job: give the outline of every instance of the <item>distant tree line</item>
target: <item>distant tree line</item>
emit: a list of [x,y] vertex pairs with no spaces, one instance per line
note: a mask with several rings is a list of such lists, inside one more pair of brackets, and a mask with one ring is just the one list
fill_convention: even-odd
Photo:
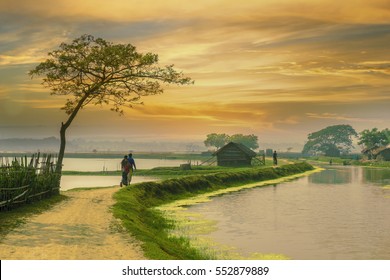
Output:
[[304,146],[302,153],[307,154],[315,154],[320,153],[329,156],[340,156],[340,154],[347,154],[354,148],[352,139],[357,138],[358,142],[358,145],[361,145],[362,149],[369,149],[379,147],[384,147],[390,144],[390,132],[387,128],[381,131],[377,128],[363,130],[362,132],[358,133],[351,127],[353,126],[342,124],[344,125],[333,125],[312,133],[308,134],[308,140]]
[[251,135],[235,134],[230,136],[226,134],[222,134],[212,133],[206,136],[206,140],[204,142],[205,146],[208,147],[215,147],[218,149],[230,142],[240,143],[243,144],[249,148],[254,149],[260,148],[259,147],[258,142],[258,138],[256,135],[252,134]]
[[363,146],[364,148],[368,148],[381,147],[386,146],[390,144],[390,132],[387,128],[381,131],[376,128],[370,129],[372,130],[366,129],[359,133],[361,134],[360,135],[358,144]]

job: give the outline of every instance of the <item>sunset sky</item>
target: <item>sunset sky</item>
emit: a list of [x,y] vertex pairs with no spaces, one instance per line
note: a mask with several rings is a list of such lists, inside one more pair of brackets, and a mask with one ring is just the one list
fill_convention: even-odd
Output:
[[231,134],[240,133],[258,135],[260,142],[305,142],[307,134],[335,124],[350,124],[359,132],[366,128],[378,127],[382,129],[390,126],[390,0],[255,0],[251,1],[209,0],[188,1],[104,0],[0,0],[0,139],[15,137],[31,138],[58,137],[59,124],[67,118],[61,109],[65,102],[65,98],[51,96],[48,89],[42,88],[40,78],[31,80],[26,73],[47,57],[48,52],[57,48],[61,42],[69,42],[85,33],[116,43],[132,43],[139,52],[153,52],[159,55],[161,65],[172,64],[196,81],[192,86],[168,87],[162,95],[143,98],[145,105],[130,109],[121,117],[104,107],[88,107],[80,112],[68,132],[70,138],[86,137],[93,138],[133,139],[137,141],[181,140],[185,141],[204,140],[206,135],[213,132]]

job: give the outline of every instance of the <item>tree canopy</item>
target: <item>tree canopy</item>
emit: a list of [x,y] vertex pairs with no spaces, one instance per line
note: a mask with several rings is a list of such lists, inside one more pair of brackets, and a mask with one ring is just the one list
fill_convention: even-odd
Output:
[[78,109],[91,103],[97,105],[105,104],[112,105],[111,109],[123,114],[123,106],[130,106],[139,101],[142,96],[159,94],[163,92],[162,83],[169,84],[187,84],[192,83],[191,79],[174,70],[173,65],[162,67],[158,66],[158,55],[151,53],[142,54],[136,51],[136,47],[130,44],[114,44],[103,39],[94,37],[90,35],[84,35],[73,40],[72,44],[62,43],[58,49],[53,51],[48,54],[50,58],[41,63],[28,73],[32,76],[39,75],[47,76],[43,79],[43,85],[51,89],[51,95],[65,95],[69,97],[63,108],[69,116]]
[[348,153],[353,147],[352,142],[352,138],[358,136],[355,130],[349,125],[333,125],[316,132],[314,132],[308,135],[308,140],[304,146],[302,153],[323,153],[328,156],[338,156],[341,152]]
[[228,143],[229,136],[226,134],[222,134],[212,133],[205,136],[207,137],[204,143],[206,147],[215,147],[218,149],[225,145],[227,143]]
[[229,141],[231,142],[240,143],[248,147],[248,148],[255,149],[259,148],[258,142],[258,138],[257,136],[253,134],[249,135],[237,134],[233,134],[235,135],[230,136]]
[[123,114],[123,107],[130,107],[134,104],[140,104],[141,97],[163,93],[163,84],[174,84],[185,85],[193,83],[190,78],[175,70],[172,65],[162,67],[158,65],[158,55],[151,53],[139,53],[132,44],[114,44],[103,39],[94,37],[90,35],[82,35],[81,37],[74,39],[72,43],[62,43],[57,50],[48,53],[49,58],[29,72],[30,77],[39,76],[44,76],[42,84],[46,87],[51,89],[51,94],[68,96],[63,110],[69,115],[67,121],[62,124],[60,132],[61,144],[58,161],[57,171],[61,172],[62,161],[65,148],[65,132],[72,122],[79,110],[90,104],[99,105],[109,105],[113,111]]
[[365,148],[381,147],[390,144],[390,132],[387,128],[381,131],[376,128],[374,128],[370,130],[366,129],[359,133],[359,140],[358,144],[363,146]]
[[252,134],[251,135],[235,134],[231,136],[224,134],[211,133],[206,136],[207,138],[204,142],[204,144],[208,147],[215,147],[218,149],[220,148],[229,142],[232,142],[239,143],[243,144],[249,148],[253,149],[257,149],[259,147],[258,142],[258,138],[256,135]]

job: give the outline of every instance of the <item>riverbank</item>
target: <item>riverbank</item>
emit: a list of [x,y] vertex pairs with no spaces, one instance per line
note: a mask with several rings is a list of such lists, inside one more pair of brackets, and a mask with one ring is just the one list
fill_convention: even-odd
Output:
[[[183,169],[178,166],[176,167],[157,167],[149,169],[137,169],[134,173],[135,176],[140,176],[151,177],[161,179],[169,179],[182,177],[196,175],[206,175],[227,172],[238,172],[247,171],[252,169],[252,167],[238,167],[238,168],[214,166],[191,166],[191,169]],[[121,177],[121,171],[63,171],[61,175],[68,176],[116,176]],[[266,168],[272,166],[273,163],[267,162],[268,165],[262,165],[255,168]]]
[[350,159],[346,158],[334,157],[328,157],[323,156],[319,157],[314,157],[308,158],[305,160],[311,163],[328,164],[332,163],[332,165],[348,165],[359,166],[375,168],[390,168],[390,162],[388,161],[363,160]]
[[259,182],[276,179],[306,172],[314,169],[309,163],[296,163],[275,168],[271,167],[267,168],[253,168],[249,170],[233,172],[221,172],[213,174],[188,176],[181,178],[171,179],[160,182],[152,182],[142,183],[119,190],[114,196],[116,203],[113,208],[114,217],[121,219],[123,225],[129,233],[142,242],[142,249],[146,257],[152,259],[211,259],[215,257],[207,254],[202,250],[192,247],[188,238],[173,235],[169,232],[175,228],[175,221],[165,216],[157,207],[170,202],[182,199],[186,199],[203,194],[236,187],[253,183],[251,187],[260,186]]

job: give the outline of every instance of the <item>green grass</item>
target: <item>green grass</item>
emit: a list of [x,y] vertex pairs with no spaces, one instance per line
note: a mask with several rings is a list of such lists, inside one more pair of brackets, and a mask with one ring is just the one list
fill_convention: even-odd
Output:
[[[134,173],[135,176],[145,176],[164,179],[176,178],[180,177],[198,175],[202,175],[218,173],[225,172],[235,172],[249,170],[253,169],[254,167],[246,167],[234,168],[230,167],[210,166],[192,166],[190,170],[183,170],[178,167],[158,167],[151,169],[137,169]],[[95,176],[121,176],[121,171],[63,171],[62,175]],[[266,168],[272,166],[271,161],[267,161],[265,166],[256,166],[255,168]]]
[[218,190],[261,181],[273,179],[300,173],[313,169],[312,166],[306,163],[298,163],[274,168],[261,168],[227,169],[230,171],[216,172],[211,174],[187,176],[165,180],[160,182],[149,182],[141,183],[119,190],[114,196],[116,203],[113,208],[114,216],[122,220],[123,226],[134,236],[141,241],[143,250],[146,257],[152,259],[209,259],[213,256],[206,255],[201,251],[191,247],[187,239],[170,235],[169,231],[175,227],[174,221],[167,219],[158,211],[153,208],[179,199],[183,199]]
[[121,176],[121,171],[62,171],[62,175],[65,176],[75,175],[80,176]]
[[329,164],[330,160],[332,160],[332,164],[339,165],[349,165],[360,166],[371,167],[386,168],[390,168],[390,161],[361,160],[346,159],[338,157],[334,157],[316,156],[317,157],[313,157],[307,158],[307,161],[312,162],[316,162]]
[[385,168],[390,168],[390,162],[388,161],[355,161],[351,163],[354,165],[370,167]]
[[200,175],[205,175],[221,173],[226,172],[239,172],[244,171],[253,170],[253,167],[244,167],[234,168],[230,167],[208,166],[192,166],[192,170],[183,170],[178,167],[159,167],[148,170],[138,170],[134,173],[139,176],[145,176],[158,178],[165,179],[170,179],[189,176]]
[[7,234],[15,228],[22,224],[29,218],[34,215],[39,214],[45,211],[52,209],[52,207],[61,202],[69,198],[63,195],[56,195],[49,198],[30,204],[26,204],[17,208],[13,209],[10,211],[4,211],[0,212],[0,240]]

